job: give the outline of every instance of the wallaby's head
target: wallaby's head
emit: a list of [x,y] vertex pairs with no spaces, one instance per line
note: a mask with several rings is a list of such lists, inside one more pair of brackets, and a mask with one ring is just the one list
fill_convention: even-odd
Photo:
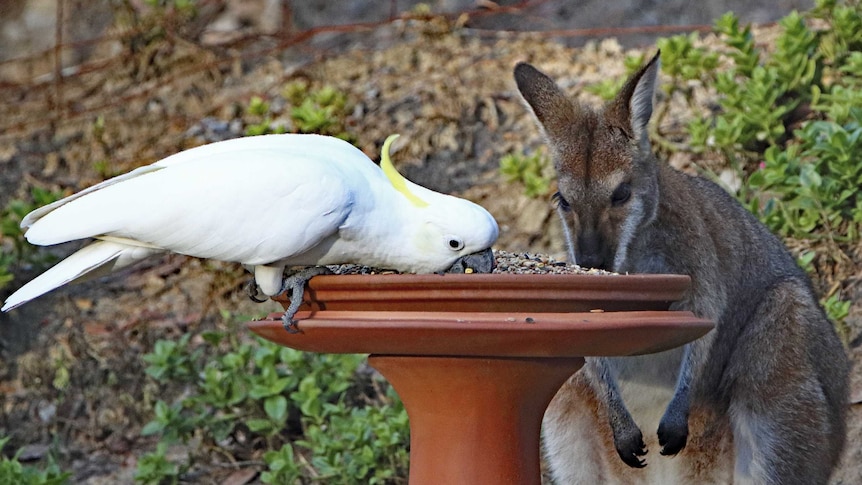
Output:
[[567,232],[570,259],[583,266],[614,270],[624,270],[629,245],[638,232],[655,218],[658,204],[657,166],[648,142],[647,125],[653,109],[653,98],[660,62],[658,54],[627,81],[617,96],[602,111],[596,111],[570,100],[550,78],[527,63],[519,63],[513,73],[519,90],[539,122],[551,152],[558,178],[557,207]]

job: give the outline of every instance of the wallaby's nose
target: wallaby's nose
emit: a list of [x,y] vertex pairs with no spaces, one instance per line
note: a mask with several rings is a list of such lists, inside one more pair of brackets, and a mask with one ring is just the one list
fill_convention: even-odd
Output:
[[581,253],[577,261],[577,264],[583,267],[590,268],[604,269],[603,266],[604,261],[601,255],[593,253],[591,254]]
[[578,238],[578,247],[576,253],[577,264],[583,267],[604,269],[604,258],[602,252],[602,243],[601,236],[595,232],[581,234]]

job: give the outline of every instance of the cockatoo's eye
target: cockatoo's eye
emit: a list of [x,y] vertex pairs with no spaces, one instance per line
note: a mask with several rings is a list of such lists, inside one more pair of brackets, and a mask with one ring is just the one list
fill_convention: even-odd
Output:
[[464,243],[462,239],[456,236],[452,235],[445,236],[447,242],[447,246],[454,251],[459,251],[464,248]]

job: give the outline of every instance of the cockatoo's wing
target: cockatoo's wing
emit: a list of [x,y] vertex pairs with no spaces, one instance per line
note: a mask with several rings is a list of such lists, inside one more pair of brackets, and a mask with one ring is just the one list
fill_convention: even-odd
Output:
[[299,137],[252,137],[209,145],[190,150],[117,178],[55,203],[52,210],[37,214],[26,222],[30,225],[25,237],[33,244],[50,245],[83,238],[108,236],[122,238],[148,246],[188,255],[254,265],[265,264],[305,252],[335,234],[353,206],[355,189],[349,184],[362,184],[363,178],[356,170],[377,169],[361,152],[345,142],[322,137],[311,142]]
[[[171,165],[213,154],[218,151],[207,145],[205,146],[197,147],[193,153],[183,152],[178,153],[146,166],[139,167],[127,173],[119,175],[84,189],[76,193],[35,210],[26,215],[21,222],[21,229],[27,229],[31,226],[44,215],[51,212],[57,208],[81,197],[109,186],[149,173],[159,170]],[[214,153],[204,153],[209,151]]]
[[152,164],[144,167],[140,167],[125,174],[120,175],[87,188],[67,197],[37,209],[27,214],[22,220],[20,225],[22,229],[28,229],[37,221],[46,214],[50,213],[57,208],[83,196],[101,189],[121,182],[130,179],[158,170],[162,168],[156,164]]

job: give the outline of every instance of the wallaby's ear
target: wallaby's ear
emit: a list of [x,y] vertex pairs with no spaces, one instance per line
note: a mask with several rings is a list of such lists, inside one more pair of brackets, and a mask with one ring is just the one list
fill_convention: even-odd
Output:
[[575,118],[574,106],[552,79],[529,64],[521,62],[517,64],[514,70],[515,81],[522,96],[531,109],[547,135],[551,140],[559,139],[565,136],[567,126],[571,125]]
[[655,56],[628,79],[615,99],[609,106],[606,112],[607,118],[629,133],[635,139],[642,143],[647,141],[647,126],[653,110],[653,102],[660,65],[660,50]]

